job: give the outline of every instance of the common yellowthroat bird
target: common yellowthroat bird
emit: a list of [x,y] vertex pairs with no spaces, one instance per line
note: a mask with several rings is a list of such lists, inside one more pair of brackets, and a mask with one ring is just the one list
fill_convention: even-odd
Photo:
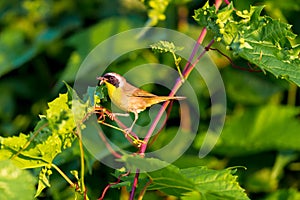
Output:
[[112,102],[123,111],[134,113],[134,120],[130,127],[126,130],[130,133],[138,118],[138,114],[146,109],[146,108],[158,103],[170,100],[181,100],[186,98],[177,96],[176,97],[164,96],[158,96],[138,88],[134,86],[127,82],[125,78],[120,75],[116,73],[107,73],[100,77],[96,79],[100,80],[100,85],[105,83],[108,91],[108,94]]

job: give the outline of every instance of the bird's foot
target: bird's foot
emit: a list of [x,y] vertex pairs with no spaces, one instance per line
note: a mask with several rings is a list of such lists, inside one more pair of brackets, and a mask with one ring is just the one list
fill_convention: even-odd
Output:
[[128,135],[132,132],[132,127],[124,129],[125,136],[127,139]]
[[116,118],[116,116],[128,117],[129,115],[129,113],[114,113],[110,112],[112,113],[107,113],[107,115],[113,122]]

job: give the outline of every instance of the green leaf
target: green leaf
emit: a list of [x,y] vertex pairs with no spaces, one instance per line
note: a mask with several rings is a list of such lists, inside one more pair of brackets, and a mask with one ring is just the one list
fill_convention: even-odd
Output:
[[[73,117],[72,111],[68,102],[68,95],[66,94],[59,94],[59,97],[48,103],[49,108],[47,109],[46,114],[46,118],[48,119],[50,128],[55,131],[56,129],[58,134],[63,134],[73,132],[73,129],[76,127],[74,118]],[[60,126],[61,127],[56,127],[56,126]]]
[[[148,190],[159,190],[169,195],[173,195],[178,197],[191,195],[195,196],[195,193],[204,198],[209,199],[219,198],[224,199],[249,199],[237,182],[237,176],[231,175],[236,171],[227,169],[223,170],[212,170],[205,167],[195,167],[183,169],[178,168],[175,166],[154,158],[145,158],[129,156],[125,156],[121,159],[126,162],[128,168],[132,170],[139,168],[142,172],[146,172],[151,180],[152,180],[152,184],[148,188]],[[159,169],[155,171],[146,171],[153,169],[155,168]]]
[[179,51],[183,49],[183,47],[176,47],[173,42],[165,41],[158,41],[158,42],[151,45],[150,46],[153,51],[158,51],[160,53],[165,52],[169,52],[173,54],[177,51]]
[[[52,152],[53,145],[57,144],[60,140],[59,141],[58,137],[56,142],[54,138],[49,138],[45,141],[48,142],[40,145],[32,143],[27,150],[22,148],[27,144],[30,139],[30,135],[21,134],[18,136],[8,137],[6,138],[0,137],[1,148],[0,153],[0,160],[12,159],[13,163],[17,166],[21,168],[32,168],[44,166],[48,164],[52,159],[52,154],[55,152]],[[49,155],[47,150],[50,150]],[[18,155],[15,157],[13,156]]]
[[32,200],[34,196],[35,190],[35,184],[36,182],[34,178],[28,171],[24,170],[22,170],[14,165],[11,161],[7,160],[3,161],[0,161],[0,199],[13,199]]
[[[295,116],[299,114],[300,108],[270,105],[254,109],[243,110],[228,118],[220,138],[219,139],[217,144],[214,149],[214,152],[224,155],[238,156],[242,155],[253,154],[259,152],[275,150],[300,150],[300,138],[298,137],[300,128],[300,122]],[[200,136],[198,139],[198,145],[204,139]]]
[[[36,196],[37,196],[41,193],[43,189],[50,186],[49,181],[49,177],[52,173],[50,168],[54,158],[65,149],[71,146],[76,137],[74,132],[77,127],[81,128],[83,118],[86,114],[89,107],[89,101],[82,103],[80,99],[77,98],[77,94],[72,88],[67,86],[68,88],[68,93],[62,94],[51,102],[48,103],[49,108],[46,112],[46,116],[41,116],[41,119],[34,129],[34,132],[28,135],[22,134],[18,136],[8,137],[6,138],[0,137],[0,160],[10,159],[16,165],[21,168],[30,168],[45,167],[40,171],[39,180]],[[72,102],[71,96],[74,98]]]
[[202,8],[197,10],[196,9],[194,18],[200,25],[205,26],[215,34],[216,41],[221,41],[225,44],[227,49],[258,66],[264,71],[269,71],[277,77],[291,81],[300,86],[300,62],[299,58],[300,48],[300,44],[292,46],[291,42],[297,37],[291,30],[291,25],[273,19],[267,16],[260,16],[263,6],[251,6],[249,11],[247,10],[240,11],[234,10],[232,4],[216,12],[215,6],[211,7],[207,4]]
[[[81,116],[82,114],[82,110],[80,109],[71,109],[71,103],[69,100],[68,93],[64,93],[66,94],[60,94],[59,97],[48,103],[49,108],[46,112],[46,117],[49,123],[49,127],[53,135],[54,135],[58,134],[59,136],[62,140],[63,144],[63,148],[65,148],[70,147],[75,136],[74,131],[76,127],[76,123],[75,120],[78,119],[76,115]],[[80,104],[79,100],[74,100],[72,103],[78,103],[75,108],[79,108]]]
[[192,179],[197,191],[203,194],[208,199],[222,197],[222,199],[249,199],[242,188],[239,185],[237,181],[237,176],[232,175],[237,171],[235,170],[226,169],[222,170],[216,170],[208,169],[205,167],[191,167],[193,168],[182,169],[181,172],[182,174],[190,179]]
[[[46,116],[42,116],[33,133],[26,135],[21,133],[19,136],[7,137],[0,137],[0,160],[11,159],[14,163],[16,165],[21,168],[33,168],[45,166],[51,164],[54,158],[65,148],[71,147],[72,143],[76,137],[73,130],[76,128],[74,116],[72,109],[70,107],[67,93],[65,94],[60,94],[58,98],[49,103],[49,108],[46,112]],[[77,103],[75,107],[77,108],[75,113],[82,117],[83,111],[86,107],[76,101]]]

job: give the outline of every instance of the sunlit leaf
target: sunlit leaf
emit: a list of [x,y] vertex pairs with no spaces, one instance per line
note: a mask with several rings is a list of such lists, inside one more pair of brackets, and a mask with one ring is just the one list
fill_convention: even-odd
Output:
[[[0,137],[1,148],[0,153],[0,160],[11,159],[18,167],[25,168],[32,168],[46,166],[51,164],[56,155],[60,153],[64,149],[71,146],[75,138],[76,138],[73,132],[76,127],[74,120],[73,113],[68,102],[68,94],[61,94],[60,96],[48,104],[49,108],[46,112],[46,116],[42,116],[33,133],[28,135],[22,134],[18,136],[8,137]],[[82,112],[78,109],[76,109],[79,113],[82,117]],[[81,106],[83,104],[78,104],[78,108]]]

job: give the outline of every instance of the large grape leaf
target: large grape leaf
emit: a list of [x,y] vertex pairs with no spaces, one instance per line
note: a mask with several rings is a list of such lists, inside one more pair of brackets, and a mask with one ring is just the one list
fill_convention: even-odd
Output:
[[208,3],[202,8],[195,10],[194,18],[199,24],[206,27],[214,33],[216,41],[220,41],[224,43],[227,49],[258,66],[264,71],[269,71],[277,77],[291,81],[300,86],[300,45],[298,44],[293,46],[292,43],[296,36],[291,30],[291,25],[273,19],[267,16],[260,16],[263,6],[251,6],[249,12],[248,10],[238,11],[233,8],[232,4],[216,12],[216,8],[214,6],[210,7]]
[[[11,159],[14,163],[16,165],[21,168],[33,168],[47,166],[52,163],[53,159],[64,149],[70,147],[75,138],[74,130],[76,127],[74,114],[71,108],[67,93],[65,94],[60,94],[58,98],[49,103],[49,108],[46,112],[46,116],[41,116],[41,120],[36,126],[33,133],[26,135],[21,133],[19,136],[7,137],[0,137],[0,160]],[[85,108],[79,102],[76,110],[76,113],[83,115],[81,111]]]
[[[249,199],[243,189],[239,185],[237,181],[237,176],[234,176],[235,170],[231,170],[227,169],[223,170],[213,170],[201,166],[182,169],[155,158],[143,158],[136,156],[125,156],[121,159],[126,163],[128,168],[133,169],[138,169],[148,175],[152,182],[152,184],[146,189],[151,190],[159,190],[169,195],[173,195],[179,197],[191,198],[196,196],[205,199]],[[161,168],[155,171],[146,171],[160,166]]]
[[84,128],[82,125],[84,117],[85,116],[90,105],[89,101],[83,102],[79,98],[72,99],[72,97],[77,97],[76,93],[68,85],[68,93],[60,94],[59,97],[48,103],[49,108],[47,110],[45,116],[41,116],[41,119],[36,126],[33,133],[26,135],[21,133],[19,136],[7,137],[0,137],[0,161],[9,159],[17,166],[21,168],[34,168],[43,167],[40,172],[38,186],[36,196],[40,194],[45,187],[50,187],[49,180],[49,176],[52,174],[51,169],[53,166],[53,160],[65,149],[71,147],[72,144],[76,137],[75,131],[77,127]]

